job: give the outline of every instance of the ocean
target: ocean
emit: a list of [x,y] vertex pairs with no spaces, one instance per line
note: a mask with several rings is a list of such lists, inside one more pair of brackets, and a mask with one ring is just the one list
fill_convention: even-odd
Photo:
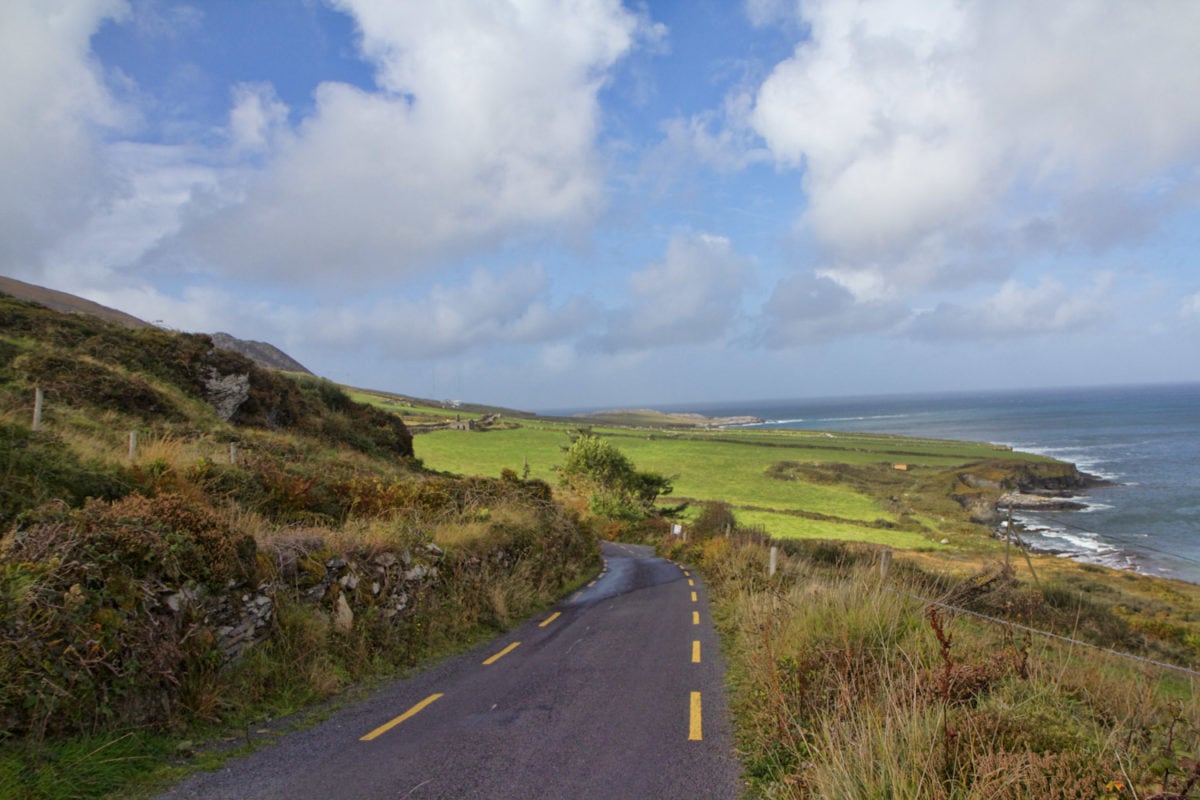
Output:
[[1085,511],[1021,512],[1016,517],[1030,546],[1081,560],[1200,583],[1200,384],[914,395],[710,404],[660,408],[664,411],[691,411],[713,416],[751,415],[768,421],[756,427],[838,430],[990,442],[1071,462],[1083,471],[1111,481],[1112,485],[1094,488],[1077,500],[1086,504]]

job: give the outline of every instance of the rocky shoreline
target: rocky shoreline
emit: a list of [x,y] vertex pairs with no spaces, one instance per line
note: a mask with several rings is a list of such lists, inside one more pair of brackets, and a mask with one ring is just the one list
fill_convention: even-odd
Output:
[[1091,489],[1115,486],[1115,482],[1081,471],[1072,463],[1070,473],[1056,476],[1038,476],[1030,473],[1017,482],[1016,491],[1005,492],[996,502],[997,509],[1042,511],[1084,510],[1089,506],[1073,499],[1081,493]]
[[[1047,480],[1031,476],[1029,480],[1020,481],[1016,491],[1005,492],[996,501],[994,507],[996,523],[993,527],[994,535],[1001,540],[1013,538],[1008,529],[1008,520],[1012,511],[1050,512],[1057,511],[1085,511],[1089,505],[1074,498],[1088,489],[1116,486],[1115,482],[1081,471],[1071,464],[1073,472],[1067,475],[1053,477]],[[1033,552],[1068,557],[1083,555],[1077,551],[1032,543],[1022,539],[1022,544]],[[1018,521],[1014,521],[1013,526],[1018,532],[1029,530]]]
[[1056,495],[1029,494],[1018,492],[1003,494],[996,502],[996,508],[998,512],[1009,510],[1020,511],[1078,511],[1087,509],[1087,504]]

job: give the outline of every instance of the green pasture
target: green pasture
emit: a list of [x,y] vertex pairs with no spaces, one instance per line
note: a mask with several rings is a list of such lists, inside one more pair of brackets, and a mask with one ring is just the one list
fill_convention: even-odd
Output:
[[812,511],[841,518],[868,522],[893,517],[882,509],[874,498],[842,486],[778,480],[767,476],[764,472],[774,463],[792,458],[787,449],[757,447],[724,442],[656,438],[613,438],[614,443],[640,468],[672,476],[676,495],[701,500],[721,500],[735,507],[754,506],[791,510]]
[[564,428],[523,426],[518,428],[495,430],[485,432],[448,430],[440,430],[415,436],[413,443],[415,455],[430,469],[466,475],[498,476],[505,467],[522,475],[527,460],[530,477],[556,483],[558,478],[553,468],[562,463],[564,447],[570,443]]
[[375,406],[392,412],[406,419],[411,418],[434,417],[453,419],[460,415],[463,419],[475,418],[480,415],[440,406],[434,406],[413,402],[408,399],[348,388],[347,393],[353,401]]
[[[711,430],[654,432],[655,438],[738,444],[743,446],[786,451],[789,455],[780,455],[773,460],[856,464],[879,463],[902,463],[910,465],[946,467],[986,459],[1051,460],[986,443],[945,440],[908,438],[893,435],[796,430],[754,429]],[[608,435],[644,438],[645,432],[626,429],[611,429],[604,432]]]
[[[673,431],[595,426],[592,431],[609,439],[641,469],[671,476],[675,491],[669,499],[712,500],[730,503],[742,523],[761,526],[774,536],[864,541],[916,549],[938,548],[936,541],[911,530],[894,530],[869,524],[900,521],[875,496],[849,481],[782,480],[768,476],[768,468],[781,461],[809,464],[878,467],[878,472],[899,481],[916,480],[913,473],[892,472],[892,464],[903,463],[912,468],[949,468],[985,459],[1032,457],[981,443],[912,439],[882,435],[769,430]],[[530,477],[557,483],[555,467],[561,464],[571,425],[546,421],[522,421],[520,427],[482,432],[441,430],[416,436],[414,443],[416,454],[428,468],[452,473],[497,476],[505,467],[523,475],[527,464]],[[815,519],[786,512],[816,514],[832,519]],[[926,526],[936,532],[940,525]]]
[[916,550],[944,549],[945,545],[914,531],[884,529],[831,520],[817,520],[769,511],[738,509],[736,516],[740,524],[765,530],[773,537],[783,539],[816,539],[854,541],[888,546],[899,549]]

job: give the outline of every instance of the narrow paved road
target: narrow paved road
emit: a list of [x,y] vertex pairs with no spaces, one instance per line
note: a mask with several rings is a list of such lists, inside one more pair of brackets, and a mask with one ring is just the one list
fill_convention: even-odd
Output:
[[464,655],[389,686],[370,699],[341,710],[317,727],[285,736],[278,744],[228,763],[221,771],[195,775],[161,796],[159,800],[233,800],[373,798],[564,798],[679,799],[737,798],[739,785],[722,682],[723,666],[700,579],[676,564],[654,557],[649,547],[604,543],[605,569],[592,584],[527,624]]

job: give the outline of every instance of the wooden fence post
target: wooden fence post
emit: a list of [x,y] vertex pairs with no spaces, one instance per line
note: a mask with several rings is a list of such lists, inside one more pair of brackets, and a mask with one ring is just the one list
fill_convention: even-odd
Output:
[[771,546],[769,553],[769,558],[768,573],[769,577],[775,575],[777,571],[778,555],[778,546]]
[[138,435],[136,430],[129,432],[129,445],[128,449],[129,453],[129,458],[131,461],[135,460],[138,440]]
[[887,549],[882,551],[881,550],[879,564],[880,578],[886,580],[892,561],[892,550]]
[[238,459],[238,445],[234,442],[229,442],[229,460],[230,464],[236,464]]
[[39,387],[35,387],[35,399],[32,424],[32,430],[37,431],[40,429],[44,397],[43,390]]

